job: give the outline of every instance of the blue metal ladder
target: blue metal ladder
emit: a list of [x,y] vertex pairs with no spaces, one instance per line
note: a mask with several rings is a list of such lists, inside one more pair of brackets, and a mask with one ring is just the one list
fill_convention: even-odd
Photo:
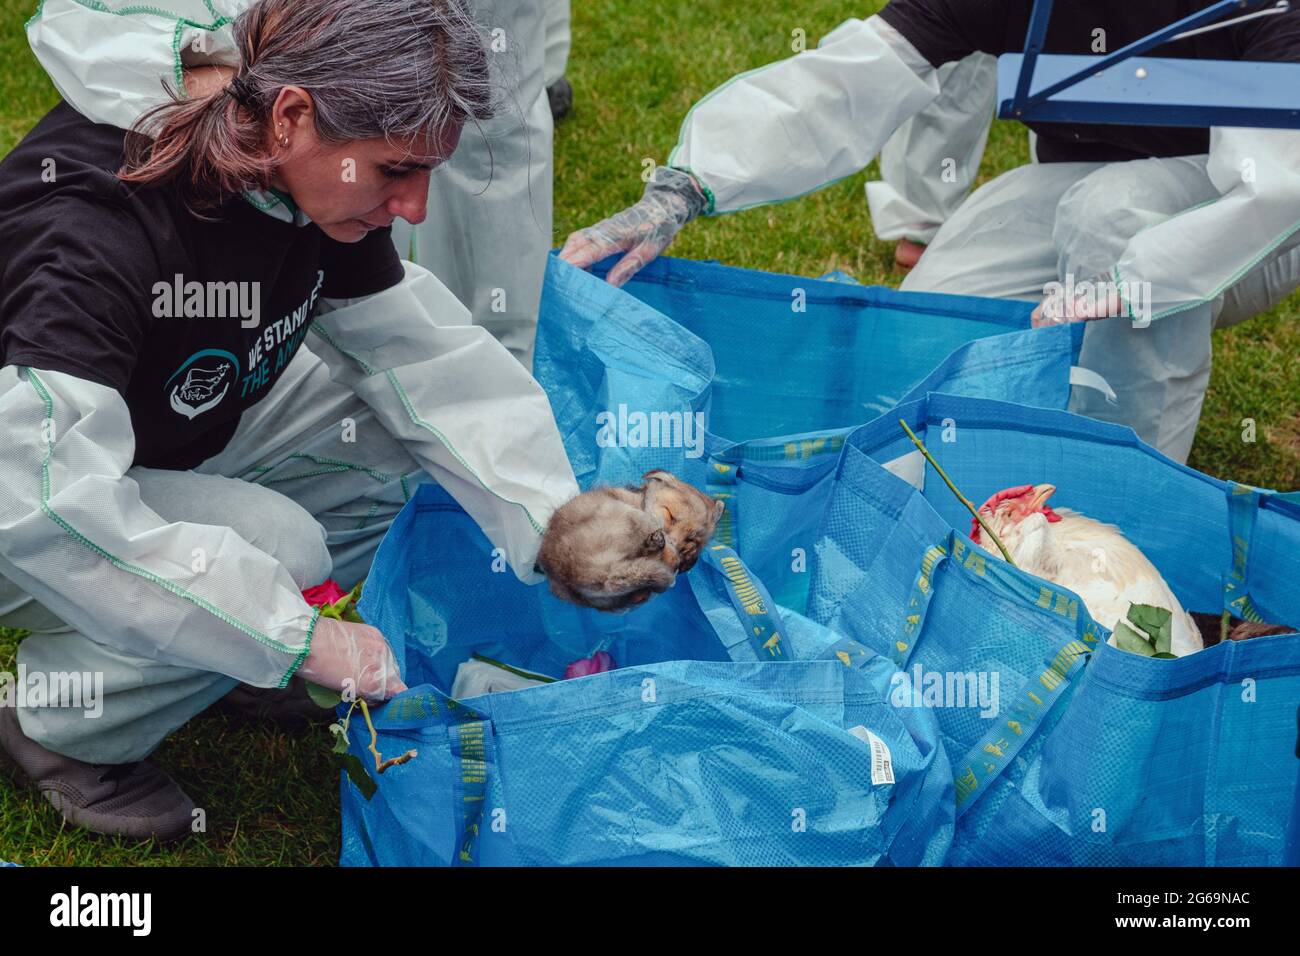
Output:
[[[1145,57],[1138,55],[1163,43],[1196,32],[1207,32],[1240,20],[1286,12],[1288,0],[1222,0],[1109,54],[1093,56],[1041,53],[1054,0],[1035,0],[1023,53],[1001,55],[998,62],[999,117],[1037,122],[1209,127],[1214,126],[1300,128],[1300,63]],[[1270,4],[1269,8],[1213,26],[1205,26],[1233,11],[1244,11]]]

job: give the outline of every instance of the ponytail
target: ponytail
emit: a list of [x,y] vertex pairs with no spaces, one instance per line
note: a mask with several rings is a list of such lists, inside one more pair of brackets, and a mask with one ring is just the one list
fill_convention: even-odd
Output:
[[[181,99],[173,93],[173,101],[151,109],[137,123],[133,131],[139,135],[128,137],[122,169],[118,173],[119,180],[142,185],[175,181],[193,211],[207,210],[248,188],[266,189],[272,178],[276,163],[265,148],[263,124],[240,115],[251,111],[243,107],[229,87],[202,98]],[[151,138],[149,130],[157,131]]]

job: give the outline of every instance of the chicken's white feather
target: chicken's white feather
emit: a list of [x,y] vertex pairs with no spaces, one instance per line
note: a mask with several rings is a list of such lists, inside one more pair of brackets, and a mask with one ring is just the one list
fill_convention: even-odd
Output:
[[[1034,512],[1017,521],[998,521],[995,527],[1019,568],[1072,590],[1079,596],[1095,621],[1111,630],[1125,617],[1131,604],[1142,604],[1168,609],[1172,616],[1171,653],[1182,657],[1203,648],[1200,631],[1153,564],[1117,527],[1063,508],[1054,510],[1061,520],[1050,522],[1042,512]],[[984,550],[1000,558],[999,549],[981,544]]]

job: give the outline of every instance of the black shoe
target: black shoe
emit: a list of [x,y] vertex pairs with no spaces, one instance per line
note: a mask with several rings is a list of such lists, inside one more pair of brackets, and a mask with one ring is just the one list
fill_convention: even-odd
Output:
[[177,840],[191,831],[195,804],[167,774],[143,760],[120,765],[91,764],[60,755],[41,746],[22,732],[15,707],[0,703],[0,755],[7,756],[31,785],[71,824],[96,832],[139,839],[156,838],[161,841]]
[[571,112],[573,101],[573,89],[566,77],[562,76],[546,90],[553,119],[557,123]]
[[291,728],[303,728],[334,721],[334,710],[322,708],[313,701],[307,692],[305,681],[295,675],[286,688],[259,688],[244,684],[238,685],[217,704],[217,708],[244,722],[257,723],[272,723]]

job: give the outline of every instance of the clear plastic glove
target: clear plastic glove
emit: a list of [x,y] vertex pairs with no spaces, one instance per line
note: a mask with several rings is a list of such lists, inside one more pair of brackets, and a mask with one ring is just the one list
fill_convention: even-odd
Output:
[[560,253],[562,259],[583,269],[617,251],[628,252],[608,273],[607,281],[616,286],[622,286],[638,271],[667,248],[685,223],[699,215],[707,205],[707,200],[693,177],[684,171],[659,165],[647,184],[643,197],[636,204],[594,225],[571,233]]
[[1121,291],[1106,273],[1101,273],[1082,283],[1065,285],[1058,282],[1050,284],[1049,294],[1035,309],[1031,316],[1031,324],[1033,328],[1100,319],[1129,314],[1129,310],[1121,295]]
[[408,688],[401,679],[395,656],[383,635],[377,628],[364,624],[348,622],[322,616],[317,621],[309,653],[297,673],[306,680],[346,694],[349,690],[367,700],[385,700]]

